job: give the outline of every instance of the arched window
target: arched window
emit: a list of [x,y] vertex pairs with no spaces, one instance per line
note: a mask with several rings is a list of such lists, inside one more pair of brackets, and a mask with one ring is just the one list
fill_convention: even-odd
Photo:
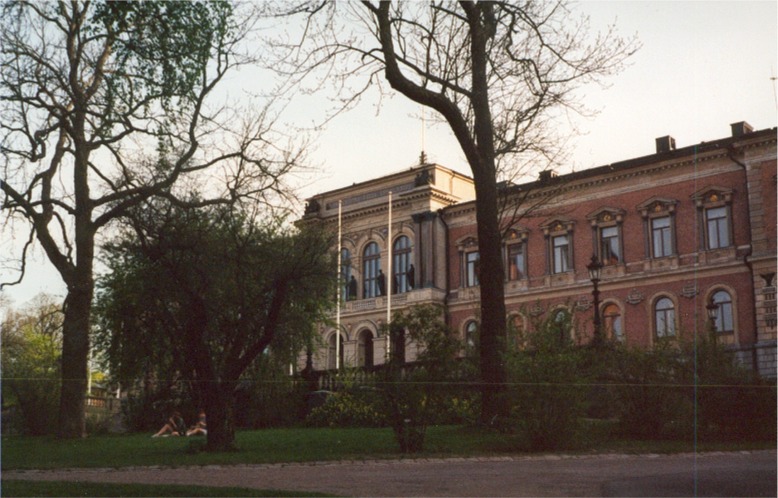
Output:
[[475,356],[477,351],[477,336],[478,326],[476,321],[471,321],[466,324],[465,329],[465,352],[466,356]]
[[363,298],[371,298],[375,297],[379,294],[378,289],[377,279],[380,266],[380,251],[377,243],[371,241],[364,250],[363,257]]
[[[336,362],[337,340],[337,335],[338,334],[334,333],[330,335],[328,342],[327,367],[330,370],[338,368],[338,364]],[[339,355],[340,359],[339,364],[342,368],[343,364],[344,355],[343,346],[343,338],[341,334],[340,339],[340,348]]]
[[621,311],[618,305],[614,303],[609,303],[602,309],[603,325],[603,329],[605,333],[605,337],[620,341],[624,341]]
[[409,281],[415,277],[415,271],[409,273],[409,269],[412,265],[412,250],[409,238],[405,236],[399,236],[393,244],[392,293],[402,293],[410,291],[416,282]]
[[730,333],[734,332],[734,325],[732,301],[730,294],[722,289],[713,294],[712,299],[713,303],[718,306],[715,322],[716,330],[719,333]]
[[675,310],[673,301],[666,297],[664,297],[657,300],[654,307],[655,323],[655,336],[658,338],[666,338],[675,336]]
[[352,295],[352,291],[356,291],[348,284],[352,275],[351,259],[351,255],[349,250],[345,248],[341,248],[341,267],[342,299],[346,301],[356,299],[356,295]]
[[371,331],[367,329],[363,329],[358,336],[358,362],[359,366],[367,367],[371,367],[374,365],[373,344],[373,335]]
[[560,343],[562,346],[570,339],[572,339],[572,316],[570,312],[567,308],[559,308],[553,312],[552,316],[554,332],[558,335]]

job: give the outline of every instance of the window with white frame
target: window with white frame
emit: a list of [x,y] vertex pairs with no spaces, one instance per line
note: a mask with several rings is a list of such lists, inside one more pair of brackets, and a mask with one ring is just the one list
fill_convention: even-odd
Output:
[[469,236],[457,242],[460,265],[460,287],[473,287],[479,285],[479,262],[480,256],[478,250],[478,243],[475,237]]
[[696,204],[700,218],[701,229],[703,233],[701,249],[710,250],[727,248],[734,245],[731,215],[732,190],[720,187],[710,187],[696,193],[692,196]]
[[573,221],[556,219],[541,225],[545,237],[547,241],[547,274],[559,274],[571,271],[573,270]]
[[412,287],[409,283],[408,278],[408,272],[412,262],[412,249],[410,239],[406,236],[400,236],[395,241],[393,245],[392,257],[393,261],[392,270],[393,275],[392,282],[392,293],[402,293],[410,291]]
[[604,266],[620,264],[624,262],[621,230],[624,214],[624,210],[613,208],[602,208],[590,214],[586,217],[590,222],[593,229],[593,235],[596,242],[594,250],[597,257]]
[[363,298],[372,298],[379,295],[377,278],[380,267],[380,252],[378,244],[374,242],[370,242],[365,248],[363,252]]
[[713,294],[712,299],[713,303],[717,306],[716,318],[715,320],[716,332],[721,333],[730,333],[734,332],[734,323],[732,299],[729,293],[723,290],[719,290]]
[[677,201],[672,199],[660,198],[654,197],[638,206],[645,223],[646,245],[646,254],[648,258],[663,258],[672,256],[676,254],[675,245],[675,208]]
[[552,266],[554,274],[563,273],[569,271],[571,266],[571,259],[570,238],[568,234],[554,236],[551,238],[552,242]]
[[674,303],[670,298],[662,297],[657,300],[654,305],[655,331],[655,336],[660,339],[675,337],[676,333],[675,318],[675,307]]
[[600,234],[600,261],[605,265],[610,265],[622,262],[620,237],[619,233],[619,229],[616,225],[609,227],[604,227],[599,230]]
[[465,253],[465,286],[468,287],[479,286],[479,266],[480,256],[478,251],[470,251]]
[[729,232],[729,220],[728,211],[725,206],[710,208],[705,209],[705,217],[707,241],[707,249],[715,249],[729,247],[731,244]]
[[526,243],[528,236],[526,230],[521,230],[511,229],[508,234],[505,243],[505,250],[507,277],[509,281],[521,280],[527,278],[527,254]]
[[651,242],[652,252],[651,254],[653,258],[659,258],[673,255],[673,250],[671,224],[671,216],[662,216],[650,219],[651,231]]
[[508,270],[508,280],[518,280],[526,278],[526,252],[525,243],[521,242],[518,242],[507,245],[507,254],[508,262],[507,266]]

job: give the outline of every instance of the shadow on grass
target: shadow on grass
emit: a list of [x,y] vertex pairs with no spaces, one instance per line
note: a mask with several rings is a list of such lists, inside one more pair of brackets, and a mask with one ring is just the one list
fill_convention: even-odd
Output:
[[229,487],[212,487],[177,485],[156,485],[49,481],[2,480],[2,497],[74,497],[79,496],[102,497],[154,497],[158,496],[173,497],[286,497],[309,496],[316,497],[335,496],[327,494],[307,492],[303,493],[283,490],[271,490]]

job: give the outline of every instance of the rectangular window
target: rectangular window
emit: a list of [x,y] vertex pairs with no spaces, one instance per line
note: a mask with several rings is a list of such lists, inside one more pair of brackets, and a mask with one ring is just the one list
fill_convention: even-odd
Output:
[[479,258],[479,254],[476,250],[465,254],[465,286],[470,287],[479,285],[478,270]]
[[508,276],[509,280],[517,280],[525,278],[525,270],[526,266],[524,245],[520,243],[509,244],[507,249],[508,255]]
[[552,240],[553,252],[553,273],[561,273],[569,271],[569,259],[570,255],[569,240],[569,236],[567,235],[554,236]]
[[714,249],[728,247],[730,246],[729,227],[727,212],[727,207],[710,208],[705,210],[707,233],[708,249]]
[[668,216],[651,219],[651,229],[653,256],[655,258],[667,257],[672,255],[671,221],[669,216]]
[[601,262],[605,265],[612,265],[621,262],[618,227],[607,227],[600,230],[601,242]]

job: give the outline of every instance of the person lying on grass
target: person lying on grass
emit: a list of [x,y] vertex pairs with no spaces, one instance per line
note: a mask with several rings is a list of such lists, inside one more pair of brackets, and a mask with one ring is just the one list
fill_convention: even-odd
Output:
[[187,432],[185,422],[179,411],[173,411],[170,417],[166,423],[156,434],[152,435],[152,438],[171,435],[174,436],[184,436]]

